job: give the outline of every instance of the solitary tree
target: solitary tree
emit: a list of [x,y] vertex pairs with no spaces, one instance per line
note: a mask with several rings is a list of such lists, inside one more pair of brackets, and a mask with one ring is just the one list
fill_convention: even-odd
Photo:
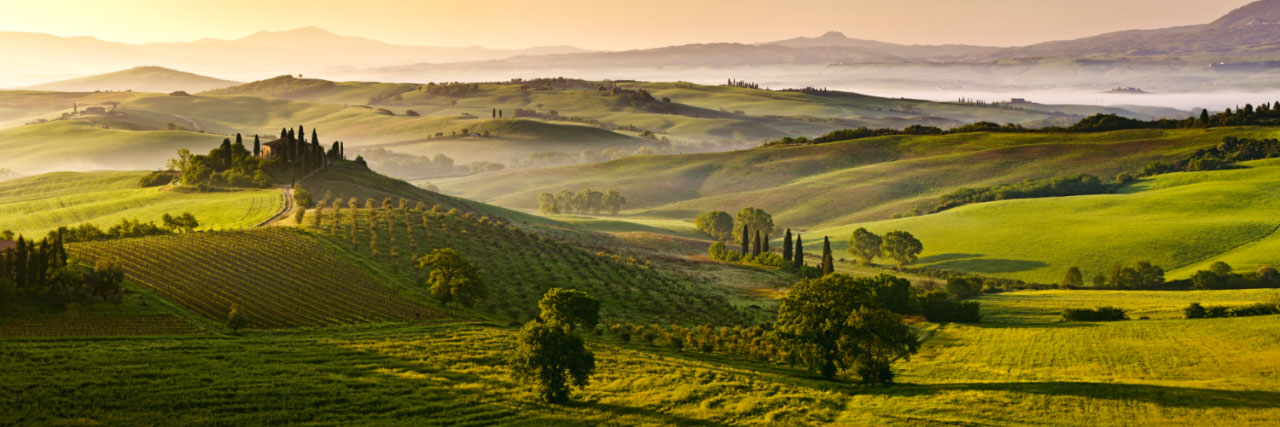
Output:
[[233,304],[228,315],[227,323],[227,327],[231,328],[234,332],[238,332],[239,329],[244,328],[247,324],[247,319],[236,304]]
[[785,233],[783,245],[783,254],[782,254],[784,261],[792,261],[792,239],[791,230],[788,228]]
[[1209,114],[1207,109],[1202,109],[1199,120],[1200,127],[1208,127],[1210,118]]
[[727,213],[722,211],[709,211],[701,214],[695,220],[695,227],[715,239],[721,241],[727,241],[732,238],[734,223],[733,217]]
[[909,233],[904,231],[894,231],[887,233],[883,238],[881,251],[895,261],[899,270],[906,265],[913,263],[918,259],[918,255],[923,251],[922,243]]
[[512,360],[513,371],[519,379],[534,383],[540,398],[547,403],[567,403],[571,386],[581,388],[586,386],[595,368],[595,359],[593,353],[586,349],[583,340],[562,326],[547,324],[531,321],[522,328],[517,338],[517,344]]
[[430,294],[445,304],[455,301],[469,308],[476,300],[485,297],[486,291],[477,268],[454,249],[446,248],[434,250],[419,260],[419,267],[431,270],[428,279]]
[[801,236],[797,234],[795,242],[793,257],[793,267],[798,270],[804,267],[804,260],[803,245]]
[[832,274],[819,279],[801,281],[784,296],[780,304],[774,328],[775,337],[812,370],[819,372],[825,379],[833,379],[840,370],[854,370],[866,383],[887,383],[893,380],[889,367],[893,360],[915,353],[919,347],[919,342],[913,331],[896,315],[884,308],[875,296],[876,288],[874,280],[867,278],[856,279],[843,274]]
[[834,273],[833,258],[829,238],[824,236],[823,254],[821,267],[823,276]]
[[852,255],[861,261],[864,265],[868,264],[881,254],[882,238],[864,228],[859,228],[853,232],[848,250]]
[[1062,283],[1063,287],[1078,287],[1083,286],[1084,282],[1081,270],[1075,266],[1070,266],[1067,270]]
[[590,329],[595,327],[599,320],[599,302],[584,291],[571,289],[553,288],[546,292],[538,304],[540,311],[540,317],[544,322],[554,325],[558,324],[572,329],[576,326],[581,326],[585,329]]

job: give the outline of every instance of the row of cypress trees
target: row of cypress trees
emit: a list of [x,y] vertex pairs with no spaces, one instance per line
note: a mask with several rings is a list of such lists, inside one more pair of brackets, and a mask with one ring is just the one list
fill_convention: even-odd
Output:
[[[791,261],[793,268],[798,270],[804,268],[804,250],[801,236],[797,233],[795,237],[794,247],[792,241],[792,231],[788,228],[785,233],[784,238],[783,257],[784,261]],[[823,254],[820,268],[824,276],[834,272],[834,263],[829,238],[824,236]]]

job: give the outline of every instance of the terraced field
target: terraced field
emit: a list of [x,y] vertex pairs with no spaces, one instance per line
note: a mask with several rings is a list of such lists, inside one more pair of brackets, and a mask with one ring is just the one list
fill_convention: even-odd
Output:
[[253,226],[273,216],[282,208],[283,199],[278,189],[232,191],[204,193],[184,193],[158,188],[137,188],[137,181],[148,172],[129,171],[125,172],[52,173],[0,182],[0,230],[9,230],[29,236],[40,236],[60,226],[73,226],[84,223],[93,223],[104,228],[118,223],[123,219],[159,222],[163,215],[190,212],[202,223],[200,229],[229,229]]
[[232,306],[238,306],[252,328],[275,328],[389,321],[409,321],[443,316],[438,310],[416,302],[417,296],[407,290],[394,288],[357,267],[320,239],[300,232],[283,229],[264,229],[248,231],[195,233],[187,235],[127,239],[69,245],[70,255],[98,260],[117,259],[124,265],[128,280],[150,288],[159,295],[214,321],[225,321]]

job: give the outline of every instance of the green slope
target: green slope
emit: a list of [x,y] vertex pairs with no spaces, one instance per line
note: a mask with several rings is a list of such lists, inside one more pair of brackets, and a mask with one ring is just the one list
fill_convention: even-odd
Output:
[[925,244],[919,265],[1048,283],[1059,282],[1067,266],[1079,266],[1088,278],[1116,263],[1126,264],[1144,258],[1170,271],[1169,278],[1182,278],[1214,261],[1223,260],[1242,270],[1252,270],[1264,265],[1280,265],[1280,256],[1272,250],[1280,237],[1275,235],[1280,222],[1273,213],[1280,209],[1280,201],[1272,195],[1280,185],[1280,160],[1249,162],[1247,169],[1169,174],[1141,180],[1117,194],[1038,199],[1009,200],[970,205],[931,215],[894,220],[850,224],[807,232],[808,242],[818,242],[817,236],[833,236],[833,250],[843,251],[853,229],[864,226],[876,233],[898,230],[910,231]]
[[145,131],[129,130],[133,124],[113,121],[88,122],[77,120],[65,120],[0,130],[0,167],[29,174],[65,170],[85,171],[100,170],[156,169],[164,166],[167,160],[174,157],[177,149],[188,149],[194,152],[206,152],[219,144],[226,136],[179,131]]
[[165,213],[192,212],[201,223],[201,229],[223,229],[253,226],[275,215],[282,207],[283,199],[278,189],[198,193],[181,193],[160,188],[137,188],[137,181],[147,172],[129,172],[52,173],[0,182],[0,230],[9,230],[29,236],[40,236],[60,226],[71,226],[89,222],[105,228],[127,219],[158,222]]
[[1120,172],[1134,172],[1150,161],[1174,158],[1193,150],[1218,144],[1224,136],[1253,137],[1274,137],[1277,131],[1266,128],[1225,128],[1206,130],[1141,130],[1086,134],[1033,134],[977,133],[927,137],[893,136],[808,146],[770,147],[723,153],[638,157],[597,164],[515,171],[434,182],[449,193],[517,209],[535,209],[537,193],[565,189],[617,189],[628,198],[628,210],[648,216],[688,220],[705,210],[733,211],[748,206],[761,207],[774,214],[776,224],[791,227],[832,226],[858,221],[885,219],[923,205],[928,206],[940,196],[959,187],[981,186],[1086,172],[1108,178]]

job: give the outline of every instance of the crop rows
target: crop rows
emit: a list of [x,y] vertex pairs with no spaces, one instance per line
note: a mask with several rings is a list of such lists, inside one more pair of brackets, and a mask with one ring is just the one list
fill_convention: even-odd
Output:
[[72,316],[66,315],[8,319],[0,324],[0,337],[72,336],[117,336],[197,334],[201,332],[174,315],[170,314],[156,315],[83,316]]
[[116,259],[123,263],[128,279],[155,290],[160,295],[214,320],[225,320],[232,306],[237,305],[252,328],[274,328],[420,319],[439,316],[438,312],[415,302],[377,281],[340,257],[321,242],[303,233],[281,229],[265,229],[252,231],[216,232],[87,243],[70,246],[72,255],[96,259]]
[[670,274],[608,255],[589,252],[485,217],[452,213],[445,214],[404,209],[327,209],[305,223],[329,235],[336,243],[369,255],[421,284],[426,275],[424,271],[414,268],[416,259],[435,249],[450,248],[457,250],[478,266],[487,285],[489,296],[482,306],[486,311],[516,320],[525,320],[537,314],[537,301],[551,287],[575,288],[589,292],[602,301],[602,315],[609,319],[643,322],[676,319],[681,323],[742,324],[746,317],[722,296],[692,285]]

